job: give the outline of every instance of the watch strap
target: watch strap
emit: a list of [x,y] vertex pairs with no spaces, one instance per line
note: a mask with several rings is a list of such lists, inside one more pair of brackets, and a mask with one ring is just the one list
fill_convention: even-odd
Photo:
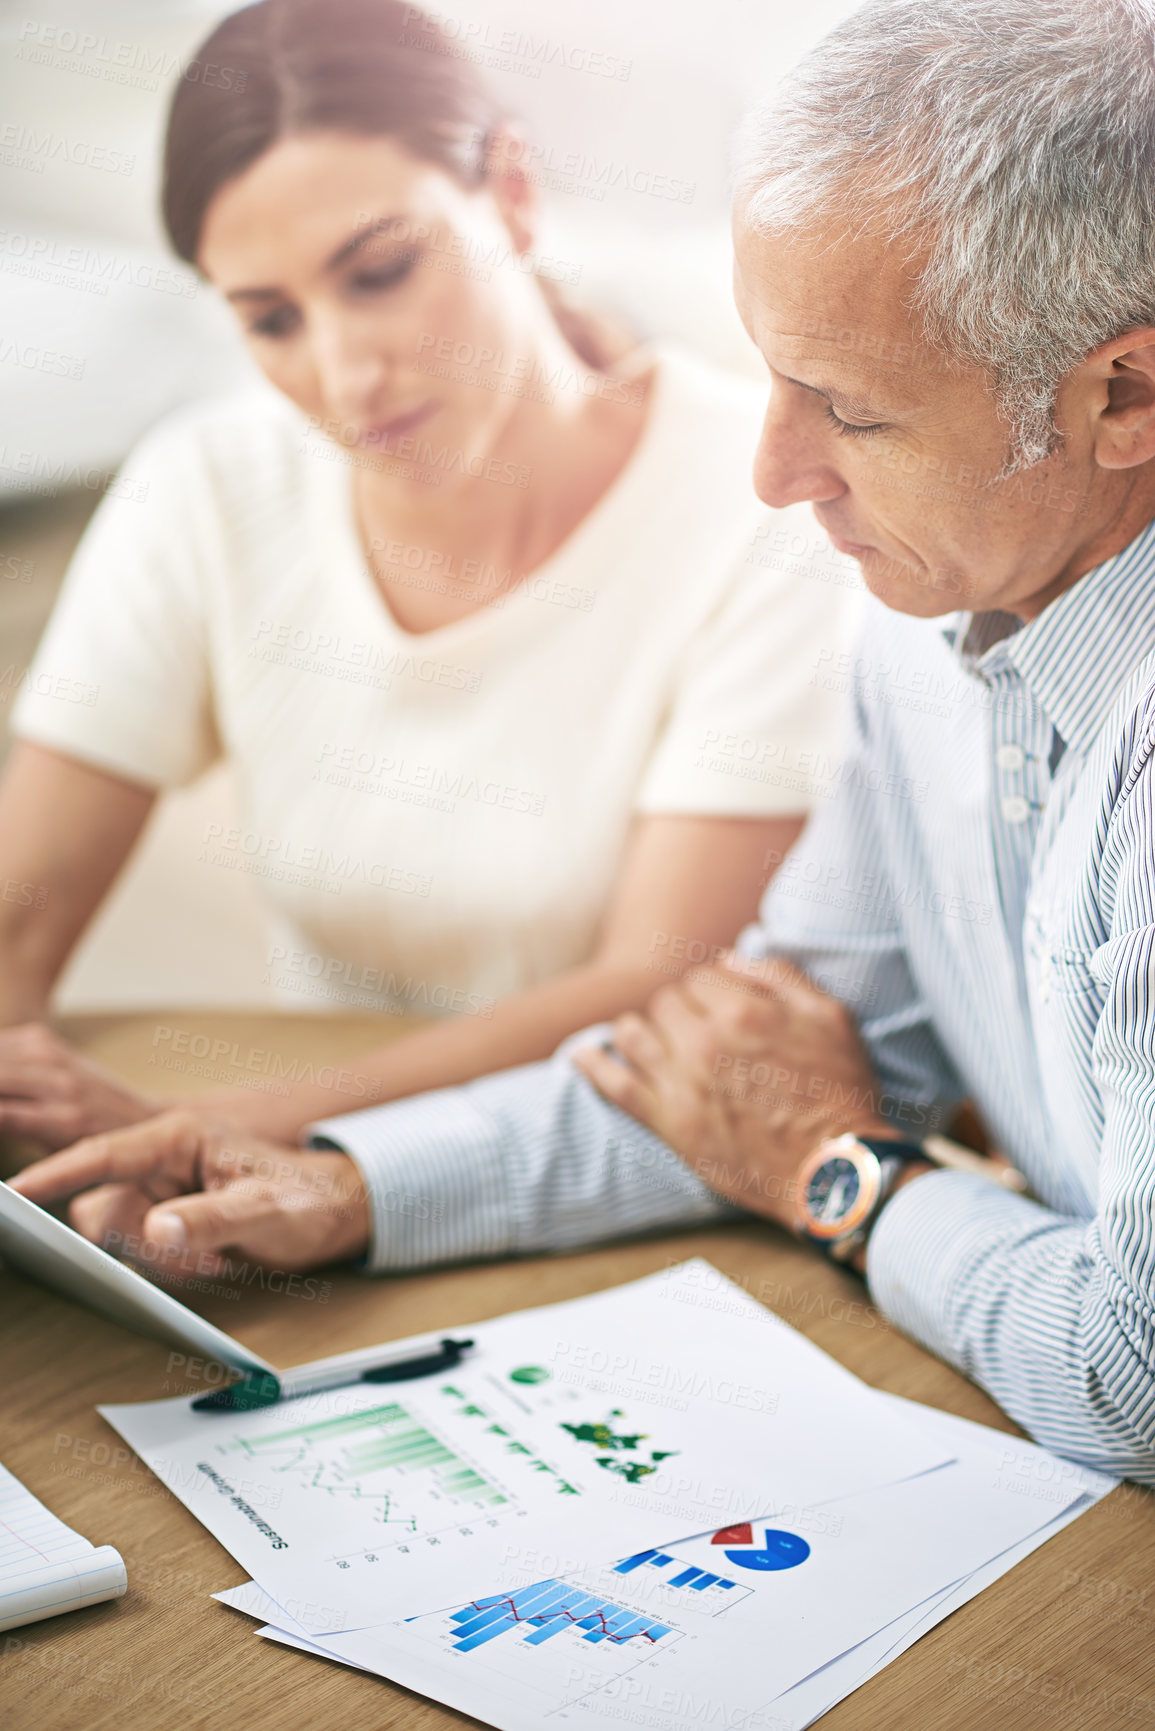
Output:
[[872,1151],[881,1162],[888,1159],[898,1159],[904,1165],[919,1163],[935,1163],[932,1156],[922,1143],[909,1141],[860,1135],[856,1133],[855,1140]]

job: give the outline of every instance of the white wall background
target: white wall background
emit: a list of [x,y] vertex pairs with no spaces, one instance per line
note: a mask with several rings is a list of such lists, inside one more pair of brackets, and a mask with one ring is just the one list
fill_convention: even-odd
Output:
[[[727,140],[741,111],[852,6],[842,0],[670,0],[441,0],[431,9],[490,60],[486,45],[508,30],[581,53],[598,53],[631,63],[627,79],[610,79],[539,60],[540,78],[490,65],[490,80],[542,140],[562,150],[578,150],[653,167],[698,184],[694,206],[671,208],[624,191],[607,198],[603,214],[626,225],[689,227],[724,214]],[[95,136],[139,158],[139,169],[124,185],[61,162],[5,184],[4,204],[12,214],[67,227],[83,212],[85,228],[143,246],[160,240],[154,212],[157,150],[171,78],[149,76],[164,55],[188,61],[206,30],[232,7],[201,0],[13,0],[0,23],[0,112],[4,123],[57,116],[78,135]],[[72,55],[31,56],[53,29],[61,41],[70,29],[97,42]],[[136,51],[126,67],[115,63],[116,50]]]

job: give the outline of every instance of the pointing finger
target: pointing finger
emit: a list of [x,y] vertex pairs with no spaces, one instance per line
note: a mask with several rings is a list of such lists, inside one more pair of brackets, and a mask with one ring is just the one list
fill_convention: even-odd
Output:
[[0,1057],[0,1096],[4,1099],[35,1100],[56,1099],[66,1092],[68,1078],[61,1066]]
[[56,1200],[103,1183],[137,1182],[157,1198],[191,1189],[198,1181],[199,1162],[208,1132],[201,1121],[187,1112],[170,1112],[120,1131],[90,1137],[27,1168],[10,1181],[12,1187],[36,1203]]
[[74,1140],[78,1126],[76,1109],[73,1105],[41,1100],[22,1100],[0,1099],[0,1130],[36,1137],[51,1145],[66,1144]]

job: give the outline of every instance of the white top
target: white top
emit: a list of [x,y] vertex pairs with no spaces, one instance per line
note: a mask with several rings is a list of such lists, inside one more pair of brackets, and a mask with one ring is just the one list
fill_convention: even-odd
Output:
[[[771,513],[753,495],[749,472],[763,406],[761,390],[681,354],[661,353],[644,433],[626,469],[562,546],[524,582],[468,617],[419,635],[399,628],[368,571],[354,525],[350,460],[266,386],[173,415],[139,445],[84,536],[12,721],[17,734],[151,787],[186,783],[224,751],[237,765],[243,827],[203,837],[210,863],[255,874],[272,902],[279,929],[269,982],[299,1007],[307,973],[312,1007],[325,980],[335,1001],[471,1010],[588,958],[615,881],[632,813],[759,815],[805,811],[839,747],[840,701],[820,672],[844,647],[857,595],[828,550],[811,568],[781,556],[820,541],[809,510]],[[423,584],[439,580],[423,549],[397,546],[384,555]]]

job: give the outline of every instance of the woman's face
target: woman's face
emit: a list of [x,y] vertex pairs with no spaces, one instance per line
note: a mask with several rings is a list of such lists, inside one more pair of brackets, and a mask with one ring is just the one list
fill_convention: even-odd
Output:
[[432,460],[429,476],[443,493],[456,477],[476,473],[517,405],[519,380],[529,377],[544,308],[524,259],[532,237],[527,187],[515,177],[499,176],[472,192],[434,165],[419,160],[389,139],[316,133],[281,141],[215,196],[204,221],[198,262],[237,312],[252,353],[269,380],[338,442],[363,452],[366,465],[395,473]]

